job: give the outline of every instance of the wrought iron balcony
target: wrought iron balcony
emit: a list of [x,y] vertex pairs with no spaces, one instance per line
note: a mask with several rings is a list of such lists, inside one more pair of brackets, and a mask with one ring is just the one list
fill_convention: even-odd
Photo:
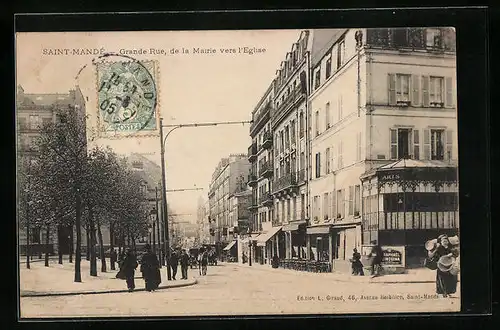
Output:
[[248,158],[249,162],[254,162],[256,160],[257,156],[257,145],[256,143],[252,143],[252,144],[248,149]]
[[256,175],[252,173],[251,172],[248,176],[248,185],[251,187],[253,187],[257,185],[258,179]]
[[271,101],[266,104],[262,110],[256,113],[254,113],[253,118],[253,122],[250,127],[250,132],[253,137],[256,132],[257,132],[269,121],[271,112],[273,111],[273,108],[272,101]]
[[259,170],[260,177],[268,178],[273,176],[273,164],[271,161],[267,161],[262,163]]
[[267,192],[260,196],[259,201],[259,205],[266,206],[272,206],[273,204],[273,198],[271,194]]
[[293,190],[298,187],[297,186],[296,173],[286,173],[286,174],[276,180],[274,186],[273,193],[278,193],[289,189]]
[[266,131],[263,136],[263,141],[261,147],[264,149],[269,149],[272,147],[273,143],[273,137],[271,132],[267,131]]

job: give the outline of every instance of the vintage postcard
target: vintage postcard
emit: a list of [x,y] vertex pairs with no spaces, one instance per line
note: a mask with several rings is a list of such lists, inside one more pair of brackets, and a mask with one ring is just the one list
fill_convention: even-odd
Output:
[[461,311],[458,187],[456,45],[454,28],[439,27],[337,29],[16,33],[16,100],[18,235],[20,318],[38,318],[330,314],[441,312]]

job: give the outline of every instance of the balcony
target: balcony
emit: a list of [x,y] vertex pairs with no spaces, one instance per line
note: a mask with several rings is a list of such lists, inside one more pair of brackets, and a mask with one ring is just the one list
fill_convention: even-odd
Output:
[[265,132],[263,136],[263,140],[262,145],[261,147],[264,149],[269,149],[272,147],[273,143],[273,137],[271,132]]
[[248,208],[250,212],[251,212],[257,209],[258,208],[258,204],[256,199],[252,198],[251,202]]
[[274,185],[273,194],[284,193],[288,194],[297,191],[297,186],[296,173],[288,173],[276,180]]
[[248,159],[250,163],[254,162],[257,158],[257,145],[256,143],[252,143],[252,144],[248,149]]
[[266,161],[268,162],[263,162],[259,170],[260,177],[264,178],[268,178],[273,176],[273,163],[270,161]]
[[273,204],[273,198],[271,194],[267,192],[260,196],[259,201],[259,205],[264,206],[272,206]]
[[272,125],[276,124],[280,119],[282,116],[286,115],[286,114],[290,108],[300,100],[304,99],[304,95],[301,89],[299,84],[298,88],[297,86],[280,105],[272,115]]
[[257,185],[258,179],[256,175],[252,173],[251,172],[248,176],[248,182],[247,182],[250,187],[255,187]]
[[270,117],[270,115],[273,109],[272,102],[268,102],[262,110],[258,112],[253,115],[253,122],[250,127],[250,135],[253,136],[269,121]]

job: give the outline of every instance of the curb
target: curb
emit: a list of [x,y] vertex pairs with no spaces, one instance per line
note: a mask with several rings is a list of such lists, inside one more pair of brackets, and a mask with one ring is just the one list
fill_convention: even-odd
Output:
[[[399,281],[395,280],[374,280],[376,281],[370,280],[372,276],[357,276],[355,280],[350,279],[336,278],[332,276],[331,280],[336,282],[355,283],[362,283],[377,284],[381,283],[386,284],[412,283],[416,284],[429,283],[435,283],[435,280],[403,280]],[[245,268],[264,271],[271,272],[273,269],[267,269],[259,267],[244,266],[239,264],[232,264],[241,268]],[[314,273],[302,272],[307,276],[314,276]],[[289,272],[293,275],[292,271]],[[225,265],[230,265],[229,263]],[[457,281],[460,282],[460,280]]]
[[[59,296],[82,295],[106,294],[113,293],[125,293],[129,292],[128,289],[112,289],[114,290],[93,291],[71,292],[38,292],[28,291],[20,293],[20,297],[42,297]],[[198,283],[197,279],[182,283],[177,283],[169,285],[160,285],[157,290],[160,290],[172,288],[178,288],[183,287],[192,286]],[[146,291],[145,287],[133,290],[136,292]]]

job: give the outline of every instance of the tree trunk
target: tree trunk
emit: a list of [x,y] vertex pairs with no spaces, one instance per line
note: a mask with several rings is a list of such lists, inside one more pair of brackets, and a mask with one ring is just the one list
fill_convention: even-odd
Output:
[[[114,244],[114,226],[112,222],[111,222],[109,227],[110,231],[110,253],[112,250],[113,252],[115,247]],[[111,268],[111,270],[115,270],[115,264],[116,260],[110,260]]]
[[45,267],[49,267],[49,248],[50,230],[50,226],[48,223],[46,229],[45,246]]
[[105,251],[103,243],[103,239],[100,222],[98,218],[97,220],[97,223],[98,237],[100,249],[101,265],[101,272],[105,272],[107,271],[105,255]]
[[70,234],[69,245],[70,243],[69,250],[69,263],[72,263],[73,261],[73,253],[74,241],[73,224],[70,228]]
[[96,242],[95,237],[95,222],[94,213],[92,207],[89,207],[89,236],[90,246],[87,247],[90,251],[90,276],[97,276],[97,268],[95,242]]
[[76,234],[76,240],[75,263],[75,271],[74,282],[81,282],[81,217],[82,213],[81,204],[81,197],[79,189],[77,187],[75,208],[76,214],[75,220]]
[[62,245],[62,230],[61,225],[58,225],[57,228],[58,246],[58,262],[59,264],[63,264],[63,260]]
[[[86,230],[86,243],[87,247],[86,252],[86,260],[89,261],[90,259],[90,246],[91,242],[90,235],[90,227],[91,226],[87,225]],[[92,221],[91,219],[90,221]]]

